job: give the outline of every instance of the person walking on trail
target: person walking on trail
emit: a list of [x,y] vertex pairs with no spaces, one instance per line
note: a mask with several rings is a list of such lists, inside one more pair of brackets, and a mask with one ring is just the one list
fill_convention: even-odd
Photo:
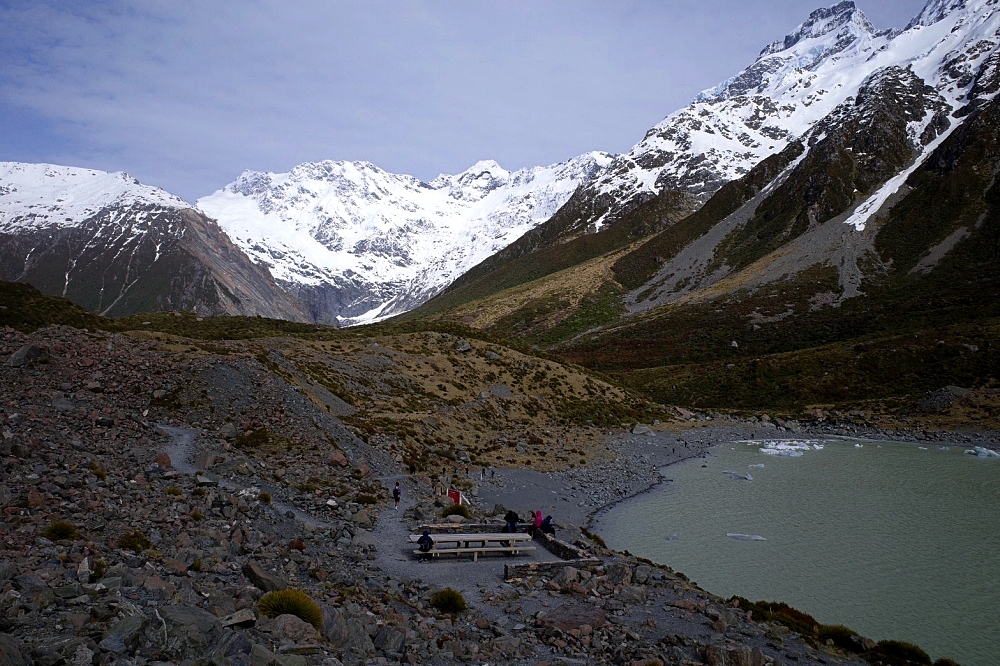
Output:
[[399,482],[397,481],[394,488],[392,492],[392,496],[394,501],[394,510],[398,510],[398,508],[401,498],[401,490]]

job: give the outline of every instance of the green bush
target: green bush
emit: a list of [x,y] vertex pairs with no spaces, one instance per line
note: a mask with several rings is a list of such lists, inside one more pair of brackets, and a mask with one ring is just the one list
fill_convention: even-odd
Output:
[[430,602],[431,606],[442,612],[449,613],[456,613],[466,609],[466,603],[462,594],[451,588],[445,588],[435,593],[431,598]]
[[466,506],[459,504],[453,504],[442,510],[441,515],[443,517],[447,517],[453,515],[460,515],[467,519],[471,517],[471,514]]
[[263,595],[257,604],[260,612],[267,617],[272,618],[285,614],[290,614],[298,617],[318,629],[322,626],[323,618],[322,610],[302,589],[293,588],[284,590],[276,590]]
[[858,652],[861,648],[861,644],[851,638],[860,635],[851,629],[843,625],[821,625],[819,631],[818,638],[823,642],[828,640],[832,640],[834,645],[842,649],[854,652]]
[[132,532],[124,535],[118,539],[117,546],[122,549],[131,550],[138,554],[144,550],[149,549],[152,545],[151,541],[139,530],[135,530]]
[[62,520],[57,520],[50,523],[40,535],[52,541],[71,540],[79,539],[79,534],[76,526],[69,522]]
[[886,663],[895,666],[923,665],[930,666],[932,662],[929,655],[921,648],[911,643],[895,640],[883,640],[877,644],[872,653]]

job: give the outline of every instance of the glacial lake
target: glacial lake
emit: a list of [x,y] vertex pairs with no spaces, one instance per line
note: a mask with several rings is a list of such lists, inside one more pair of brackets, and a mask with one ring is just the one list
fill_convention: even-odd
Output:
[[[799,440],[733,442],[715,447],[708,456],[660,469],[667,481],[649,492],[613,507],[598,518],[596,530],[611,547],[666,564],[690,577],[702,588],[726,598],[735,594],[753,600],[784,601],[826,624],[843,624],[875,640],[892,638],[917,643],[936,659],[947,655],[964,666],[992,666],[1000,660],[1000,459],[966,455],[967,446],[843,440]],[[762,452],[761,447],[784,451],[782,456]]]

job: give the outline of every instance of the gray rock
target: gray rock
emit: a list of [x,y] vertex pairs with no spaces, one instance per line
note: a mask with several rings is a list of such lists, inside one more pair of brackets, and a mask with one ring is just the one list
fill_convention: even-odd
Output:
[[243,627],[253,627],[257,620],[256,612],[249,608],[245,608],[237,611],[220,620],[223,627],[230,627],[234,626]]
[[376,649],[388,652],[400,652],[403,646],[405,639],[405,634],[398,630],[384,625],[376,634],[372,643]]
[[257,562],[251,560],[244,564],[242,571],[247,578],[257,588],[267,592],[286,589],[289,586],[285,580],[264,570]]
[[648,425],[637,423],[632,430],[632,434],[637,435],[651,435],[653,434],[651,429]]
[[10,367],[23,367],[28,365],[41,356],[41,352],[39,348],[30,344],[26,344],[11,355],[6,361],[6,365]]
[[32,662],[29,657],[28,653],[18,639],[8,634],[0,633],[0,666],[31,666]]
[[324,639],[328,641],[336,648],[341,648],[346,644],[347,638],[347,624],[343,613],[340,609],[327,606],[323,606],[323,622],[321,630]]
[[227,439],[235,437],[238,434],[235,425],[232,423],[226,423],[220,428],[218,432],[219,436]]
[[570,566],[565,566],[552,579],[553,582],[562,587],[574,582],[578,582],[579,578],[579,570]]
[[358,529],[352,540],[353,545],[374,547],[378,545],[378,542],[372,533],[363,529]]
[[464,339],[459,339],[455,344],[455,350],[461,353],[466,353],[472,351],[472,346],[468,341]]
[[99,645],[102,650],[116,654],[122,654],[129,651],[136,646],[143,631],[147,624],[145,616],[127,616],[122,619],[105,633]]
[[367,655],[374,652],[375,648],[369,635],[364,626],[357,620],[351,619],[347,621],[346,635],[346,639],[343,646],[345,650],[361,655]]
[[[197,658],[204,655],[209,645],[215,641],[222,628],[218,619],[206,611],[196,607],[183,605],[172,605],[159,608],[159,613],[168,627],[168,637],[166,649],[181,661],[185,657]],[[151,630],[160,629],[151,622],[147,634]]]
[[646,598],[646,593],[644,588],[640,586],[624,586],[618,596],[619,601],[625,604],[637,604],[645,602]]
[[606,577],[608,582],[612,585],[629,585],[632,580],[632,572],[630,567],[626,564],[622,562],[616,562],[608,567]]
[[539,626],[546,627],[554,627],[566,632],[572,629],[578,629],[585,624],[595,629],[602,627],[607,622],[607,617],[603,610],[589,604],[566,604],[551,611],[538,621]]
[[653,568],[645,564],[640,564],[635,569],[632,576],[632,581],[637,584],[645,584],[649,578],[653,571]]

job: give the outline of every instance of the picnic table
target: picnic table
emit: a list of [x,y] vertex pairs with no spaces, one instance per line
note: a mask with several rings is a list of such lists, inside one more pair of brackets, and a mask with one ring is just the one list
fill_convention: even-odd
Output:
[[[430,534],[433,544],[430,551],[413,550],[414,554],[437,556],[443,554],[473,554],[474,561],[478,561],[478,555],[493,552],[513,554],[518,554],[523,551],[535,550],[534,546],[523,545],[532,539],[530,535],[523,533],[460,533],[456,534]],[[411,543],[416,543],[422,536],[417,534],[412,534],[408,537]]]

